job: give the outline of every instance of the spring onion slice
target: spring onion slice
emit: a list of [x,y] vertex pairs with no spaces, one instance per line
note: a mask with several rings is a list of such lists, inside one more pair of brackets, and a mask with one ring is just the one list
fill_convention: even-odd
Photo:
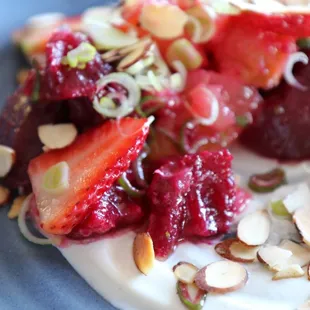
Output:
[[307,65],[309,61],[308,57],[305,53],[301,52],[297,52],[292,54],[291,54],[288,59],[284,72],[284,78],[288,84],[300,90],[304,91],[308,89],[308,87],[304,85],[297,81],[293,74],[293,68],[296,63],[299,62],[304,63],[302,64]]
[[260,174],[256,174],[251,176],[248,183],[249,188],[253,190],[255,192],[262,193],[271,192],[282,185],[287,183],[286,180],[286,175],[284,170],[280,168],[276,168],[266,173]]
[[127,176],[125,172],[119,179],[118,182],[120,186],[124,189],[129,196],[136,198],[143,196],[144,192],[143,190],[140,190],[134,187],[127,178]]
[[97,84],[97,93],[99,93],[101,89],[111,83],[115,83],[121,85],[126,89],[128,93],[128,97],[124,97],[121,101],[120,106],[113,107],[105,105],[101,100],[102,99],[95,95],[95,98],[93,102],[93,106],[96,111],[102,115],[107,117],[114,118],[120,118],[125,116],[129,114],[134,111],[135,107],[139,104],[141,96],[141,91],[136,82],[135,79],[128,74],[122,72],[118,72],[109,74],[100,79]]
[[25,238],[26,239],[31,242],[40,245],[51,245],[53,240],[45,238],[40,238],[33,235],[29,230],[27,226],[26,219],[27,212],[29,211],[30,206],[30,202],[32,198],[33,194],[30,194],[25,200],[22,205],[18,218],[18,225],[21,233]]
[[145,178],[142,162],[148,155],[150,151],[146,143],[146,146],[135,161],[132,164],[133,172],[134,172],[137,184],[143,188],[146,188],[148,185]]
[[35,60],[33,60],[33,66],[35,70],[35,80],[33,90],[31,96],[31,100],[35,102],[39,100],[40,94],[40,70],[39,63]]

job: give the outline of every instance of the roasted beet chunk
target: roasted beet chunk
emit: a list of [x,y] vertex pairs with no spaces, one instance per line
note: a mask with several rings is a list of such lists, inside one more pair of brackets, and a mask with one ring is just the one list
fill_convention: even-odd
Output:
[[138,223],[143,218],[143,212],[140,206],[133,201],[126,193],[123,189],[117,186],[114,186],[103,195],[102,199],[90,207],[90,211],[84,219],[73,230],[68,236],[69,238],[76,239],[83,239],[101,235],[113,229],[121,228]]
[[[301,159],[310,157],[310,140],[309,136],[310,128],[310,65],[306,65],[299,63],[294,68],[294,75],[298,82],[307,88],[303,89],[288,85],[284,80],[276,89],[264,94],[265,102],[257,116],[254,120],[254,124],[248,128],[246,130],[241,138],[242,142],[257,152],[265,156],[286,160],[291,159]],[[310,57],[310,50],[305,53]]]
[[186,198],[185,197],[190,188],[192,173],[191,169],[182,161],[170,162],[159,169],[155,171],[153,179],[148,192],[148,196],[151,203],[151,212],[148,230],[153,240],[157,257],[164,258],[169,255],[177,244],[182,233],[185,217]]
[[16,161],[13,168],[4,181],[6,185],[12,188],[28,186],[30,184],[27,172],[28,164],[30,160],[42,152],[42,144],[39,139],[37,132],[38,125],[60,122],[64,121],[64,112],[61,102],[56,102],[51,104],[47,101],[43,101],[38,104],[34,104],[26,97],[17,93],[9,99],[1,112],[0,119],[0,144],[12,147],[16,153]]
[[[92,98],[96,88],[96,83],[100,77],[112,71],[111,66],[103,62],[98,52],[94,59],[88,62],[84,68],[72,68],[68,65],[63,64],[63,57],[65,57],[69,51],[78,47],[83,42],[89,42],[88,37],[84,34],[77,32],[73,32],[66,28],[61,28],[52,35],[46,46],[46,67],[39,70],[40,74],[39,85],[40,90],[39,95],[39,99],[59,100],[80,97],[87,97]],[[32,94],[36,86],[36,72],[33,71],[25,86],[25,93],[28,95]]]
[[156,256],[163,259],[167,257],[180,240],[184,238],[201,237],[206,237],[226,232],[227,231],[235,213],[238,211],[235,205],[236,201],[236,188],[231,168],[232,155],[226,150],[215,152],[203,152],[199,154],[185,156],[181,159],[169,162],[156,171],[148,192],[148,197],[151,203],[151,213],[148,230],[153,240]]

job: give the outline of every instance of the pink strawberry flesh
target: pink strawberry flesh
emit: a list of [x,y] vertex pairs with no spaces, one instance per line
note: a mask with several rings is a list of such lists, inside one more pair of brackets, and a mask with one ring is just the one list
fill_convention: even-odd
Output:
[[[68,234],[85,216],[88,212],[90,206],[97,203],[103,195],[112,185],[128,168],[131,162],[137,157],[143,146],[148,132],[149,126],[146,119],[125,118],[115,121],[111,120],[98,127],[92,129],[79,136],[74,143],[63,149],[50,151],[39,156],[30,162],[28,170],[41,219],[41,226],[47,233],[56,234]],[[50,167],[65,160],[69,167],[69,188],[63,193],[56,196],[46,191],[42,185],[44,175]]]

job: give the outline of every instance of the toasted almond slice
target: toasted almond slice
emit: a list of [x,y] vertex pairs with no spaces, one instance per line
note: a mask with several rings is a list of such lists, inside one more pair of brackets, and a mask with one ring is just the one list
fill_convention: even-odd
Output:
[[243,287],[246,283],[248,279],[248,274],[245,268],[240,264],[235,262],[227,261],[219,261],[210,264],[198,271],[195,278],[195,282],[198,287],[203,290],[210,292],[221,293],[225,293],[235,291]]
[[268,266],[272,271],[279,271],[288,267],[289,263],[289,260],[292,256],[292,252],[289,250],[283,249],[277,246],[267,245],[267,246],[260,248],[257,254],[257,257],[259,261],[263,264]]
[[299,264],[295,264],[287,267],[286,268],[279,271],[273,276],[272,280],[278,280],[291,278],[295,278],[304,276],[305,273]]
[[140,20],[141,26],[152,34],[159,38],[164,39],[172,39],[182,35],[184,31],[184,27],[188,20],[187,14],[178,7],[173,5],[165,4],[149,4],[144,7],[140,16]]
[[71,144],[75,139],[77,135],[77,131],[76,127],[72,124],[55,124],[57,125],[50,124],[46,124],[48,125],[43,125],[38,127],[38,133],[40,140],[44,145],[50,149],[60,149],[65,147]]
[[304,207],[305,208],[301,208],[297,209],[293,216],[293,221],[295,224],[302,238],[303,242],[310,246],[310,208]]
[[259,247],[250,247],[242,243],[237,239],[226,239],[220,243],[215,246],[215,251],[220,255],[225,258],[236,262],[249,263],[253,262],[256,258]]
[[135,238],[133,246],[133,255],[135,263],[137,267],[143,274],[147,275],[153,267],[155,259],[155,255],[153,246],[153,242],[149,234],[147,233],[139,233]]
[[0,185],[0,206],[1,206],[7,203],[9,199],[10,193],[9,189],[4,187]]
[[283,240],[280,244],[279,246],[283,249],[284,249],[288,250],[292,252],[292,256],[289,259],[289,264],[297,264],[301,266],[302,267],[306,266],[310,261],[310,251],[309,249],[294,242],[289,240]]
[[238,225],[237,232],[237,236],[239,240],[249,246],[258,246],[264,244],[268,238],[270,233],[270,227],[271,225],[268,213],[264,210],[260,210],[262,211],[257,211],[248,215],[241,219]]
[[129,67],[138,61],[143,58],[143,57],[147,51],[147,49],[145,49],[145,46],[142,46],[131,52],[125,57],[121,60],[117,67],[118,72],[119,71],[122,71]]
[[8,213],[8,218],[10,219],[14,219],[18,217],[19,213],[23,203],[27,196],[20,196],[16,198],[15,198],[11,207]]
[[308,264],[307,269],[307,277],[310,282],[310,264]]
[[297,188],[283,199],[283,203],[285,207],[290,214],[294,214],[294,213],[297,209],[302,208],[308,205],[310,201],[310,191],[308,185],[305,183],[300,183]]
[[177,279],[183,283],[188,284],[192,284],[194,281],[196,274],[197,273],[199,269],[194,265],[190,263],[184,262],[179,262],[178,264],[173,267],[173,270],[175,275]]
[[15,161],[16,157],[15,151],[11,148],[3,145],[0,145],[0,177],[4,177],[8,174],[12,167]]
[[250,262],[248,263],[254,262],[255,258],[256,260],[258,249],[259,251],[259,247],[250,247],[240,242],[233,242],[230,247],[230,252],[235,261],[243,262],[245,263]]

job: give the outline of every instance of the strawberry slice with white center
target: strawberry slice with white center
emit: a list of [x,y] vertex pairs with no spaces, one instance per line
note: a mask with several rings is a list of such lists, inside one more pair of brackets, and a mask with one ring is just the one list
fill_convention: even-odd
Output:
[[[96,202],[101,198],[103,193],[110,188],[113,183],[127,170],[130,164],[138,155],[145,141],[149,129],[149,125],[147,119],[124,118],[116,121],[111,120],[106,122],[102,125],[87,132],[79,136],[74,143],[63,149],[50,151],[41,155],[30,162],[28,170],[36,200],[37,206],[40,216],[40,224],[42,229],[47,233],[64,235],[70,233],[73,227],[79,223],[84,217],[87,212],[90,205]],[[59,192],[48,191],[44,184],[44,178],[48,169],[60,163],[65,163],[68,173],[67,188]]]

